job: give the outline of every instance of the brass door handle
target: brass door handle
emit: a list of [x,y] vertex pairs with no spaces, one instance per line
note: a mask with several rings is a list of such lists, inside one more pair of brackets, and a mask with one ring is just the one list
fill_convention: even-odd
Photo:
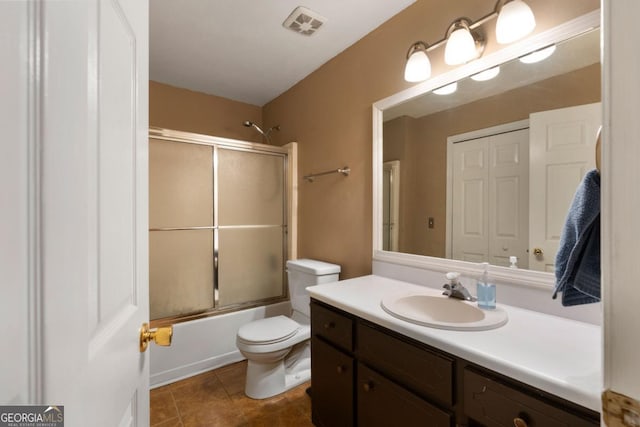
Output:
[[372,390],[374,386],[373,382],[372,381],[368,381],[363,384],[363,390],[366,392],[368,392]]
[[533,250],[533,254],[536,256],[542,256],[544,253],[542,249],[540,248],[534,248]]
[[140,352],[145,352],[148,346],[148,342],[153,341],[158,345],[163,346],[170,346],[172,341],[173,327],[171,326],[167,326],[153,329],[149,329],[148,323],[144,323],[140,329],[139,345]]

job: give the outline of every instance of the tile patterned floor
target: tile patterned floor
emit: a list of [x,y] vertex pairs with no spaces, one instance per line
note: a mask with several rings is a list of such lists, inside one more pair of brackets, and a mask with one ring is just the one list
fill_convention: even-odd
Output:
[[230,365],[152,390],[150,395],[151,405],[151,427],[193,427],[197,426],[208,427],[299,427],[314,426],[311,422],[311,405],[309,396],[305,392],[310,383],[305,383],[283,394],[262,400],[254,400],[243,395],[246,367],[246,361]]

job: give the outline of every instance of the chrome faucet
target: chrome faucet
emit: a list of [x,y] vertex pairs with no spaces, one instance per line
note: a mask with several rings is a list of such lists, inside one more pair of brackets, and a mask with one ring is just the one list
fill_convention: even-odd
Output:
[[444,290],[443,294],[451,298],[455,298],[472,302],[477,300],[475,297],[471,296],[467,288],[466,288],[458,281],[460,274],[458,273],[451,272],[446,274],[446,278],[451,282],[443,285]]

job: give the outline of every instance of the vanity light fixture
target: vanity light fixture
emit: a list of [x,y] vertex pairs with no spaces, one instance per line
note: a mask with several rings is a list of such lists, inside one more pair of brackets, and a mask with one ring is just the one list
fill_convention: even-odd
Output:
[[546,59],[552,55],[556,49],[556,45],[552,45],[545,48],[538,50],[526,55],[519,58],[520,62],[527,64],[530,64],[542,61],[542,60]]
[[536,25],[535,18],[531,9],[523,0],[512,0],[502,6],[496,22],[496,39],[498,43],[503,44],[511,43],[524,37],[532,32]]
[[447,38],[444,57],[445,61],[448,65],[458,65],[466,63],[481,56],[484,49],[485,44],[484,40],[479,32],[472,33],[470,26],[471,22],[465,18],[461,18],[453,23],[449,28],[447,32]]
[[423,42],[415,42],[409,49],[407,53],[407,62],[404,75],[405,80],[409,82],[418,82],[423,81],[429,78],[431,74],[431,65],[427,53],[427,45]]
[[471,79],[477,81],[487,81],[492,79],[496,77],[500,72],[500,68],[501,67],[498,66],[491,68],[475,74],[470,76]]
[[535,18],[529,6],[522,0],[498,0],[494,11],[474,22],[466,18],[458,18],[448,27],[445,37],[432,45],[422,41],[414,42],[408,50],[404,76],[407,82],[418,82],[428,79],[431,74],[431,64],[427,53],[445,44],[445,62],[449,65],[460,65],[480,57],[484,51],[485,41],[483,35],[478,28],[493,18],[498,17],[496,25],[496,37],[499,43],[503,44],[517,41],[532,32],[535,27]]
[[450,84],[433,90],[433,93],[439,95],[448,95],[453,93],[457,91],[457,82],[454,82]]

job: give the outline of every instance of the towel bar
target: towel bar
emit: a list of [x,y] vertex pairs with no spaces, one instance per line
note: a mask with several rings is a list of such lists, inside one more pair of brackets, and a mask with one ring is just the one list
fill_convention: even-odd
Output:
[[307,180],[309,182],[313,182],[316,177],[335,173],[340,173],[345,176],[349,176],[351,169],[347,166],[343,166],[345,167],[341,168],[324,172],[314,174],[310,174],[303,177],[303,179]]

